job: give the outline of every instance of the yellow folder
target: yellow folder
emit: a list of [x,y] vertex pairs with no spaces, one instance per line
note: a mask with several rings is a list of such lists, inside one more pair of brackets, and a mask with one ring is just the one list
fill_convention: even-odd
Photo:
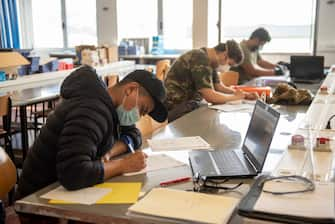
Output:
[[[132,204],[136,202],[137,202],[141,188],[141,184],[140,182],[136,182],[118,183],[111,182],[109,183],[104,183],[96,185],[93,187],[100,188],[111,188],[110,192],[97,201],[96,204]],[[51,204],[75,204],[75,203],[68,201],[50,199],[49,202]]]

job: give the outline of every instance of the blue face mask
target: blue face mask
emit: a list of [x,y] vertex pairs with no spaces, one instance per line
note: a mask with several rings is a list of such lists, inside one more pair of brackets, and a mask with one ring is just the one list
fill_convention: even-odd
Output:
[[135,124],[140,119],[140,115],[137,103],[138,98],[138,94],[137,92],[136,105],[136,106],[130,110],[128,111],[124,108],[123,103],[124,105],[125,97],[122,104],[121,105],[117,107],[116,112],[117,112],[121,127],[122,126],[130,126]]

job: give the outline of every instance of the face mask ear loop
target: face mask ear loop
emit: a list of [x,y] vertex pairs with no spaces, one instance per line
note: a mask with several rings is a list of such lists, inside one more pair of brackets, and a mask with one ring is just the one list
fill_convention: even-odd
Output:
[[139,86],[137,89],[136,102],[136,107],[138,107],[138,103],[139,91]]
[[139,90],[139,86],[137,89],[136,103],[137,110],[139,117],[140,115],[140,113],[138,107],[139,109],[138,104]]
[[120,105],[124,106],[124,103],[126,99],[126,95],[124,95],[122,100],[122,104]]

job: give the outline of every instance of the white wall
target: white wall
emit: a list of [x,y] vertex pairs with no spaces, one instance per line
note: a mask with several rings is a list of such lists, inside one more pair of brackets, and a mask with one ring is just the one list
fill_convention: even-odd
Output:
[[193,48],[199,48],[205,46],[207,46],[207,38],[208,26],[207,28],[208,22],[208,0],[193,0],[193,15],[197,15],[193,17],[193,30],[192,34],[193,44]]
[[97,14],[97,27],[98,45],[106,44],[109,45],[116,45],[117,43],[117,19],[116,0],[96,0]]
[[319,10],[318,33],[317,38],[317,55],[321,55],[325,56],[325,64],[328,66],[335,64],[335,2],[332,4],[328,4],[329,0],[319,0],[320,3]]

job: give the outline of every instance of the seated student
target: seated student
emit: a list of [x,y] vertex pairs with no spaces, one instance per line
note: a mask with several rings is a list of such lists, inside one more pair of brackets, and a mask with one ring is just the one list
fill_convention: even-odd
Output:
[[167,111],[162,103],[165,98],[165,90],[162,82],[153,76],[150,72],[143,70],[136,70],[128,75],[114,87],[107,89],[92,67],[84,66],[73,72],[65,79],[61,87],[60,93],[62,101],[48,118],[33,146],[30,150],[24,164],[22,173],[19,181],[17,199],[26,196],[58,180],[66,189],[74,190],[94,185],[102,182],[107,179],[124,173],[142,170],[146,165],[146,155],[140,150],[120,158],[112,158],[118,155],[138,149],[141,145],[141,136],[139,131],[134,125],[142,115],[148,114],[154,119],[159,122],[165,121],[167,117]]
[[266,76],[283,75],[282,69],[278,66],[270,62],[265,60],[261,57],[259,52],[267,42],[270,42],[271,38],[267,30],[263,28],[258,28],[253,32],[248,40],[243,40],[240,44],[244,54],[244,59],[241,64],[237,67],[231,69],[231,70],[239,72],[239,85],[254,78],[260,76]]
[[169,111],[168,115],[168,119],[170,122],[199,107],[199,103],[203,99],[210,103],[217,104],[222,104],[228,101],[237,100],[246,98],[251,99],[255,99],[256,95],[252,93],[246,93],[227,87],[220,82],[216,69],[227,66],[234,66],[240,63],[243,58],[243,54],[238,44],[234,40],[230,40],[225,43],[221,43],[213,48],[204,48],[191,50],[180,56],[172,65],[168,72],[164,82],[167,93],[167,97],[165,103]]

